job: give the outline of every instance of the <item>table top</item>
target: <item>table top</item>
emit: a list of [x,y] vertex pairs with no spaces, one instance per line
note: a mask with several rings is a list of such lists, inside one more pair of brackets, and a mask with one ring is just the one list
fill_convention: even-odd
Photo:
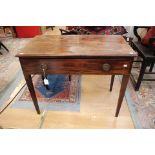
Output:
[[16,56],[19,57],[28,57],[39,58],[43,57],[52,58],[59,58],[61,57],[66,58],[87,57],[104,57],[108,56],[113,57],[111,56],[117,57],[115,56],[124,57],[132,57],[137,56],[136,52],[131,48],[122,36],[118,35],[41,35],[32,39]]

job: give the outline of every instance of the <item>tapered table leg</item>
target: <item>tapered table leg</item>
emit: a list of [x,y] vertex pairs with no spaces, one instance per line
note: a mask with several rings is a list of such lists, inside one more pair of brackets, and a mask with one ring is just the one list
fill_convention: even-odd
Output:
[[115,117],[119,117],[118,116],[122,103],[125,93],[128,82],[130,76],[128,75],[123,75],[121,86],[119,96],[116,110]]
[[71,81],[71,75],[69,73],[68,77],[69,75],[69,81]]
[[111,78],[110,87],[110,91],[112,91],[114,81],[115,75],[112,75]]
[[32,81],[31,75],[27,74],[24,74],[27,85],[28,88],[31,96],[36,110],[38,114],[40,114],[40,110],[38,104],[38,103],[35,92],[34,87]]

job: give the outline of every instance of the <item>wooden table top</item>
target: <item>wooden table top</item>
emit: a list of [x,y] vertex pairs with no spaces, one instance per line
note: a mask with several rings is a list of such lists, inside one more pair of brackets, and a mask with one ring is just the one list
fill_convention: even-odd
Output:
[[56,35],[42,35],[34,38],[15,56],[20,57],[34,57],[38,58],[41,57],[45,57],[49,58],[52,57],[56,58],[65,57],[73,57],[71,58],[78,57],[100,57],[112,56],[127,57],[132,57],[137,56],[136,52],[128,45],[123,37],[119,35],[60,35],[62,36]]

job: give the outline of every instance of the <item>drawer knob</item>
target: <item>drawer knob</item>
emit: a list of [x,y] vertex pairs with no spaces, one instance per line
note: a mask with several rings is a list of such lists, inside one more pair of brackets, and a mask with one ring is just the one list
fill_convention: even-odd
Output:
[[41,63],[40,68],[45,71],[47,69],[47,65],[46,64],[42,64]]
[[105,63],[105,65],[104,63],[102,67],[104,71],[110,71],[111,67],[111,65],[107,63]]

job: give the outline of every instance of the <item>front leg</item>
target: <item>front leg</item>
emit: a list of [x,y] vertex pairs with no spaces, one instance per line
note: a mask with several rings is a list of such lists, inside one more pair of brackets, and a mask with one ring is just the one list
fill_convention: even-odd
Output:
[[110,86],[110,91],[112,91],[114,81],[115,75],[111,75],[111,79]]
[[121,86],[118,100],[117,107],[115,115],[115,117],[119,117],[118,116],[122,103],[124,97],[128,82],[130,76],[128,75],[123,75]]
[[40,114],[40,110],[38,104],[37,98],[35,92],[34,87],[32,82],[32,78],[30,74],[24,74],[27,86],[29,90],[30,94],[32,98],[32,100],[34,104],[36,110],[38,114]]

